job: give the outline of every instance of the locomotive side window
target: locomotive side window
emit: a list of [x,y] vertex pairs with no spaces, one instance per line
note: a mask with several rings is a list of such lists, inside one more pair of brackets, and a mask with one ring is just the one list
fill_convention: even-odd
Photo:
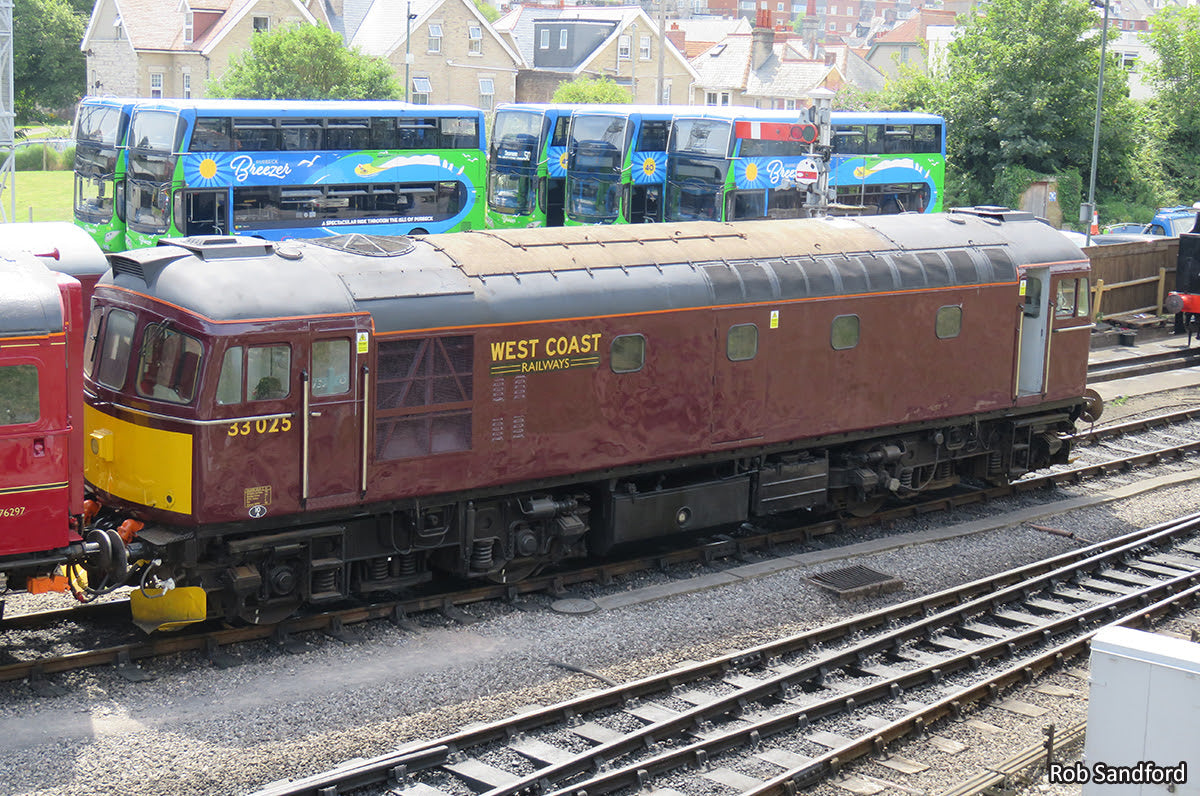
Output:
[[228,348],[224,356],[217,387],[216,400],[217,404],[222,405],[236,404],[242,402],[242,383],[243,349],[239,346]]
[[959,336],[962,326],[962,307],[957,305],[942,306],[937,312],[935,324],[935,334],[940,339],[950,339]]
[[1090,283],[1088,277],[1083,277],[1078,280],[1078,294],[1077,309],[1076,313],[1077,317],[1090,317]]
[[199,340],[159,324],[148,324],[143,333],[139,361],[136,388],[139,395],[178,404],[190,403],[195,395],[203,349]]
[[753,324],[731,326],[727,338],[727,356],[730,361],[745,361],[753,359],[757,355],[758,335],[757,326]]
[[831,345],[834,350],[845,350],[854,348],[858,345],[860,337],[860,320],[858,315],[845,315],[834,317],[831,328]]
[[16,425],[36,422],[40,416],[38,375],[36,366],[32,364],[0,366],[0,426]]
[[1042,282],[1038,279],[1022,278],[1020,282],[1020,288],[1021,292],[1024,297],[1023,311],[1026,316],[1033,317],[1040,317]]
[[286,345],[275,345],[271,346],[250,347],[247,352],[247,385],[254,385],[250,390],[249,400],[259,401],[286,398],[290,392],[290,347]]
[[645,359],[645,339],[641,334],[616,336],[611,344],[610,359],[611,368],[614,373],[627,373],[640,371],[644,367]]
[[98,382],[114,389],[121,389],[126,381],[132,337],[136,323],[135,314],[125,310],[113,309],[107,315],[96,378]]
[[350,391],[350,340],[344,339],[321,340],[313,342],[312,359],[313,366],[312,383],[312,396],[326,396],[344,394]]

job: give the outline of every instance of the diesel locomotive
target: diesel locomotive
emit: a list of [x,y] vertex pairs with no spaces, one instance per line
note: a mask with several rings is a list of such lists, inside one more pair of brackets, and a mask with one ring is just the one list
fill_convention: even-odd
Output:
[[978,208],[934,215],[535,229],[396,238],[357,235],[277,243],[235,237],[192,237],[110,256],[112,271],[96,288],[84,357],[87,483],[103,506],[92,527],[123,530],[137,621],[144,627],[174,626],[213,615],[273,622],[303,605],[412,586],[439,574],[511,581],[558,560],[661,537],[802,512],[856,511],[971,479],[999,483],[1067,459],[1066,434],[1083,411],[1090,321],[1087,258],[1060,233],[1025,212]]

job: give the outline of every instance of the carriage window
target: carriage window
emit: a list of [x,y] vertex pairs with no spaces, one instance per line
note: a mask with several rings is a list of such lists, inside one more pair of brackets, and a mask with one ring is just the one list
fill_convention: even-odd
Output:
[[645,339],[642,334],[617,336],[611,344],[610,357],[611,368],[614,373],[626,373],[639,371],[644,367],[645,359]]
[[24,424],[36,422],[40,416],[38,375],[36,366],[32,364],[0,366],[0,426]]
[[148,324],[143,332],[139,360],[136,388],[140,396],[180,404],[189,403],[195,396],[203,347],[197,339],[174,330],[163,324]]
[[131,348],[131,341],[136,321],[134,313],[115,309],[108,313],[101,345],[100,358],[98,363],[96,380],[106,386],[120,390],[125,384]]
[[1055,316],[1061,318],[1075,316],[1077,307],[1077,290],[1078,280],[1073,279],[1061,279],[1058,284],[1055,308]]
[[242,401],[243,348],[239,346],[228,348],[224,356],[217,388],[216,402],[220,405],[236,404]]
[[250,390],[249,400],[255,401],[286,398],[290,391],[290,347],[286,345],[252,347],[248,349],[246,369],[247,375],[246,383]]
[[935,334],[940,339],[949,339],[957,337],[961,333],[962,319],[962,306],[942,306],[937,312],[935,324]]
[[831,329],[831,344],[834,350],[845,350],[854,348],[858,345],[860,337],[860,321],[858,315],[842,315],[834,318]]
[[324,396],[346,394],[350,389],[350,340],[342,339],[321,340],[313,342],[312,357],[312,396]]
[[731,326],[727,338],[727,356],[730,361],[745,361],[753,359],[757,355],[758,333],[756,325],[752,324]]

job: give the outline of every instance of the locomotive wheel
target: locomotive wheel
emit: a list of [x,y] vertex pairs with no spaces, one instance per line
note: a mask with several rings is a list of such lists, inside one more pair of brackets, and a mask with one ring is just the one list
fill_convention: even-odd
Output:
[[847,515],[859,518],[865,518],[871,516],[882,507],[887,497],[878,497],[867,501],[849,506],[844,510]]
[[513,559],[505,564],[502,568],[487,575],[488,580],[494,583],[502,585],[516,583],[534,575],[544,567],[546,562],[539,559]]

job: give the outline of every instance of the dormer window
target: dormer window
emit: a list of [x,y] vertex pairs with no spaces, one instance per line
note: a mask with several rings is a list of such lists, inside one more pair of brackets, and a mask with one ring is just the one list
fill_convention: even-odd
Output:
[[113,22],[113,35],[114,39],[121,40],[124,36],[123,23],[120,15],[117,15]]
[[193,42],[194,36],[194,14],[191,10],[185,12],[184,17],[184,42],[189,44]]

